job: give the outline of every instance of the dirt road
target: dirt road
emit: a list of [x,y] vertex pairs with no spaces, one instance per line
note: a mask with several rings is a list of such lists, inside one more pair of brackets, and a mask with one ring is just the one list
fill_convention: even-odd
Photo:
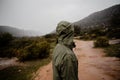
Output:
[[[93,48],[93,42],[91,41],[83,41],[75,40],[76,48],[75,47],[74,51],[78,59],[79,64],[78,67],[78,72],[79,80],[120,80],[120,60],[118,58],[112,57],[104,57],[105,53],[104,54],[103,49],[95,48]],[[49,64],[40,68],[36,73],[35,80],[52,80],[52,66],[50,62]]]

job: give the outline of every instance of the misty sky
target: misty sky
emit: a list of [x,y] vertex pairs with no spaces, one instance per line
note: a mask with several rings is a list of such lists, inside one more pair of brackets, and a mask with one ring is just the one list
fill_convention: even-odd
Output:
[[114,5],[116,4],[120,4],[120,0],[0,0],[0,25],[5,25],[15,27],[20,29],[31,30],[36,30],[41,32],[42,33],[48,33],[54,30],[55,30],[56,26],[58,22],[63,20],[71,22],[74,22],[79,20],[85,17],[94,12],[99,11]]

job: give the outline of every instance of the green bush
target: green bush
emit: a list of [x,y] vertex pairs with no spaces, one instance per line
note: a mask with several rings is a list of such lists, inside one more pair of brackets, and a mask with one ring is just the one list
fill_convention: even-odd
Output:
[[105,47],[109,46],[109,39],[108,41],[107,37],[98,37],[94,42],[94,47]]
[[48,42],[44,41],[37,44],[38,47],[39,45],[39,58],[44,58],[48,56],[49,56],[50,50],[50,44]]
[[26,48],[20,49],[19,49],[17,54],[16,54],[19,60],[22,61],[29,60],[36,59],[40,58],[41,59],[46,57],[49,56],[50,48],[50,44],[45,41],[37,43],[34,43],[30,45],[25,47]]
[[10,57],[15,57],[15,55],[16,49],[12,48],[7,48],[9,49],[6,49],[4,55],[6,56],[4,57],[12,58]]
[[16,49],[7,47],[3,47],[1,48],[0,49],[0,57],[9,57],[7,58],[15,57],[15,50]]
[[20,49],[30,45],[31,44],[35,42],[36,41],[32,40],[32,38],[22,37],[23,38],[18,38],[14,39],[11,43],[14,48]]
[[13,40],[13,36],[9,33],[0,33],[0,47],[6,46]]
[[120,43],[116,44],[115,44],[108,46],[110,47],[105,48],[105,52],[107,56],[115,57],[119,57],[120,59]]
[[19,60],[22,61],[36,59],[41,58],[39,59],[44,58],[48,56],[49,56],[50,50],[50,44],[54,42],[55,40],[55,39],[40,37],[23,37],[21,38],[17,37],[19,38],[12,37],[12,35],[8,33],[4,33],[0,34],[0,57],[18,57]]
[[51,34],[47,34],[42,37],[49,38],[55,38],[56,36],[56,34],[54,33],[49,33]]
[[14,54],[14,50],[11,45],[11,43],[14,39],[14,37],[9,33],[0,33],[0,57],[14,57],[15,55]]
[[86,33],[79,38],[85,40],[90,40],[90,35],[87,33]]

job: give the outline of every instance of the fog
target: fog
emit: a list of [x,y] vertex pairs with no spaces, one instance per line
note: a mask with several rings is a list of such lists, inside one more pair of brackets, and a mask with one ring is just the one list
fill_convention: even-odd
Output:
[[15,27],[20,29],[29,30],[34,30],[39,31],[44,34],[48,33],[56,29],[57,23],[63,20],[71,22],[74,22],[79,20],[85,17],[94,12],[99,11],[117,4],[120,4],[120,0],[0,0],[0,25],[5,25]]

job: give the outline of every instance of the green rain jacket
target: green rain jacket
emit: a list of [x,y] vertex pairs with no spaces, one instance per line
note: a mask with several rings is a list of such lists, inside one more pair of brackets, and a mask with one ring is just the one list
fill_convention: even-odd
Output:
[[72,25],[68,22],[64,21],[60,21],[62,22],[58,23],[56,30],[56,32],[58,36],[58,43],[55,48],[53,52],[52,64],[53,68],[53,80],[78,80],[78,61],[73,51],[72,50],[73,47],[75,47],[74,43],[73,43],[74,29]]

